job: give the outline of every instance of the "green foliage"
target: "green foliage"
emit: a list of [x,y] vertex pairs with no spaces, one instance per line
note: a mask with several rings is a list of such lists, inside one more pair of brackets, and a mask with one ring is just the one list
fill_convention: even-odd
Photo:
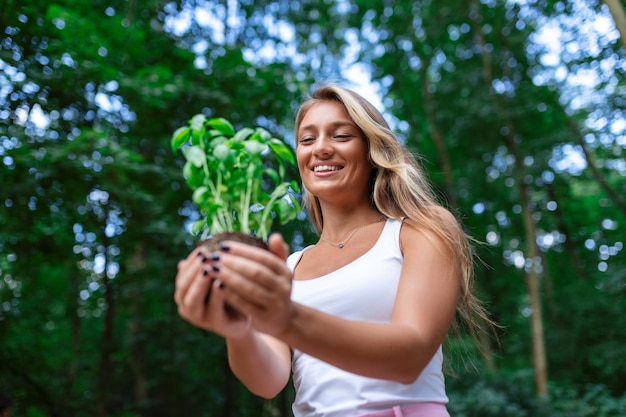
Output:
[[[296,181],[285,182],[285,164],[295,165],[295,158],[290,148],[282,141],[272,136],[266,129],[258,127],[254,129],[246,127],[236,131],[228,120],[221,118],[207,118],[201,113],[190,119],[188,126],[177,129],[172,136],[171,142],[173,151],[181,149],[186,161],[183,171],[186,182],[193,191],[192,200],[198,207],[203,218],[193,223],[192,230],[194,234],[202,231],[202,238],[229,231],[240,231],[247,234],[254,234],[264,240],[268,237],[275,215],[281,225],[294,220],[301,207],[293,193],[300,191]],[[189,141],[191,146],[181,147]]]
[[463,374],[463,382],[453,380],[449,385],[449,400],[448,409],[451,416],[460,417],[621,417],[626,407],[626,395],[613,395],[605,385],[593,384],[569,385],[552,385],[550,398],[537,398],[533,393],[531,378],[531,372],[522,371],[494,380],[489,380],[477,375]]
[[622,415],[626,409],[626,393],[619,396],[615,396],[603,385],[585,385],[578,387],[571,387],[567,386],[563,387],[554,387],[551,394],[554,400],[550,406],[551,412],[545,415],[552,417],[617,417]]
[[[411,149],[424,156],[425,166],[443,196],[462,216],[468,232],[481,241],[477,285],[495,319],[504,326],[500,347],[495,345],[490,380],[471,374],[448,380],[452,415],[621,416],[624,409],[626,270],[623,247],[626,212],[617,199],[626,195],[623,134],[625,51],[611,31],[599,36],[587,25],[603,2],[387,1],[235,1],[231,2],[84,0],[58,1],[8,0],[0,8],[0,316],[0,387],[16,399],[16,415],[85,417],[125,416],[288,416],[292,388],[271,403],[252,396],[226,369],[223,342],[179,319],[172,297],[176,264],[195,243],[180,224],[198,219],[198,207],[183,189],[205,187],[203,168],[172,157],[170,134],[201,106],[207,120],[226,113],[234,126],[259,126],[290,142],[294,108],[312,84],[328,80],[341,81],[340,69],[357,53],[359,67],[371,71],[386,115]],[[519,184],[528,187],[537,243],[553,237],[533,261],[540,272],[551,396],[540,402],[533,391],[528,300],[525,284],[527,235],[520,214]],[[532,40],[537,24],[561,30],[562,58],[556,67],[544,65],[545,51]],[[265,173],[258,189],[271,196],[282,163],[285,178],[296,178],[296,167],[268,149]],[[279,228],[295,250],[313,241],[309,225],[291,221]],[[588,72],[602,80],[590,94],[564,84],[567,77]],[[186,126],[175,135],[179,149],[191,148],[191,128]],[[584,159],[585,167],[577,171],[562,167],[569,154]],[[214,122],[221,132],[237,135],[236,129]],[[471,365],[481,366],[481,358],[470,351]],[[356,78],[343,81],[359,90]],[[279,223],[281,210],[277,207],[272,219]],[[295,208],[289,197],[276,200]],[[504,141],[511,133],[516,150]],[[210,25],[196,17],[211,15]],[[515,265],[513,253],[525,263]]]

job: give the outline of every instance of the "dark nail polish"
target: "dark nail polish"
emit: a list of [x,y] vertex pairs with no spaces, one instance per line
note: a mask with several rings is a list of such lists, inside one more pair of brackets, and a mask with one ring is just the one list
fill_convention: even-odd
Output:
[[227,244],[223,243],[219,243],[219,247],[222,251],[226,252],[230,250],[230,248]]
[[209,273],[207,270],[203,270],[203,273],[202,274],[204,278],[207,278]]
[[224,304],[224,310],[229,317],[236,318],[241,317],[241,314],[234,308],[228,304]]
[[216,265],[212,265],[212,268],[214,272],[220,272],[220,271],[219,267],[215,266]]
[[225,284],[220,282],[219,287],[221,289],[225,288]]
[[220,259],[220,257],[218,253],[216,252],[212,252],[211,255],[211,260],[214,261],[219,261]]
[[207,263],[209,260],[206,256],[202,256],[201,258],[201,262],[203,263]]

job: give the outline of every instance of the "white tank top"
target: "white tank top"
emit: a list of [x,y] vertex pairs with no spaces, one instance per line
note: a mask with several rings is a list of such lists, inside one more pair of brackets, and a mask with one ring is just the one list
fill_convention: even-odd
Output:
[[[443,357],[441,346],[414,384],[405,384],[360,376],[342,370],[297,350],[293,354],[292,363],[293,377],[296,393],[293,409],[295,417],[347,417],[403,405],[425,402],[447,403],[442,366]],[[369,251],[349,264],[321,277],[304,281],[293,280],[292,301],[347,319],[374,322],[390,322],[403,260],[399,244],[401,221],[389,219],[386,223],[378,240]],[[287,265],[293,270],[306,249],[294,253],[287,259]]]

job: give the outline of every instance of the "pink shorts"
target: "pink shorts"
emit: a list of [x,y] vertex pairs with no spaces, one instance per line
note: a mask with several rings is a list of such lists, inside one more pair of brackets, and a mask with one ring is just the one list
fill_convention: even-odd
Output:
[[360,417],[450,417],[444,404],[432,402],[425,403],[421,403],[413,405],[403,406],[396,406],[390,409],[368,413],[357,416]]

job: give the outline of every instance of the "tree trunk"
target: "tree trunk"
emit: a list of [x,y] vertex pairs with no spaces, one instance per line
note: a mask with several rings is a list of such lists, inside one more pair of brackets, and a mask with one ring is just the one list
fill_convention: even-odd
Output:
[[[508,133],[505,140],[508,151],[515,159],[513,175],[520,199],[526,244],[526,251],[524,256],[528,264],[524,266],[524,274],[531,312],[530,321],[534,377],[536,392],[539,397],[546,397],[548,393],[547,383],[548,379],[547,366],[547,359],[543,326],[543,318],[540,285],[540,279],[536,264],[541,258],[536,241],[537,231],[530,204],[528,185],[524,179],[523,157],[519,152],[514,139],[516,130],[512,124],[508,123]],[[504,109],[496,103],[497,109]],[[494,94],[495,102],[499,101]],[[499,113],[505,114],[507,112],[501,111]]]
[[71,346],[72,356],[70,362],[67,367],[67,377],[65,389],[67,393],[71,393],[75,383],[80,361],[81,332],[81,320],[78,315],[79,283],[79,276],[78,272],[73,272],[69,278],[69,295],[67,316],[70,323],[71,335]]
[[112,363],[111,359],[113,348],[114,321],[115,307],[115,300],[112,283],[107,274],[108,264],[108,251],[110,244],[109,239],[106,235],[105,231],[106,223],[109,217],[108,206],[105,202],[103,224],[101,232],[103,245],[105,253],[105,258],[102,275],[102,285],[105,299],[104,316],[100,361],[99,366],[97,391],[95,401],[95,417],[107,417],[107,408],[108,394],[110,383],[110,374],[112,367]]
[[98,378],[98,387],[95,404],[96,408],[96,417],[107,417],[106,407],[108,398],[108,393],[110,382],[110,372],[112,367],[111,356],[113,348],[113,338],[114,306],[114,299],[112,286],[105,270],[103,274],[103,284],[105,296],[104,326],[102,336],[101,354],[100,359]]
[[608,7],[610,13],[614,21],[615,25],[617,29],[620,34],[621,43],[626,49],[626,13],[623,8],[620,0],[603,0]]
[[541,397],[546,397],[548,394],[547,382],[548,378],[543,325],[543,319],[539,278],[537,270],[536,260],[540,258],[535,238],[536,236],[536,226],[532,216],[532,212],[530,208],[530,200],[528,190],[528,185],[523,181],[522,170],[521,155],[515,155],[518,174],[518,189],[520,194],[522,206],[522,213],[525,227],[527,247],[525,257],[531,261],[529,266],[526,267],[525,276],[531,311],[531,324],[533,363],[535,374],[535,384],[537,394]]
[[426,73],[428,68],[427,61],[423,60],[424,64],[420,72],[421,83],[423,102],[426,117],[426,121],[428,125],[428,131],[436,147],[438,156],[439,164],[441,170],[444,178],[445,193],[448,199],[448,205],[454,209],[458,209],[458,202],[454,191],[452,173],[450,158],[446,143],[442,135],[437,126],[432,97],[429,88],[429,84],[428,77]]
[[[548,378],[543,323],[539,277],[535,263],[539,257],[539,253],[536,242],[536,226],[532,216],[528,186],[524,180],[524,172],[523,157],[519,152],[515,140],[516,130],[509,116],[505,97],[501,99],[493,89],[492,68],[483,68],[484,84],[489,91],[494,104],[494,109],[498,116],[508,127],[508,132],[504,140],[507,150],[515,159],[513,175],[521,202],[525,237],[527,243],[525,259],[531,261],[529,266],[525,266],[525,279],[530,306],[532,312],[530,322],[532,342],[532,353],[536,393],[540,397],[546,397],[548,393],[547,382]],[[472,8],[475,13],[470,14],[473,25],[473,30],[476,41],[482,48],[483,60],[483,66],[491,65],[493,59],[485,46],[485,42],[480,23],[482,19],[480,15],[480,5],[476,0],[472,0]],[[505,66],[504,72],[511,70]]]
[[[128,324],[130,351],[130,365],[133,382],[135,408],[135,412],[139,415],[145,415],[148,402],[148,384],[147,379],[144,373],[144,344],[141,340],[142,326],[142,316],[141,302],[142,296],[139,283],[140,279],[134,279],[129,292],[129,308],[130,316]],[[145,255],[143,245],[136,249],[135,253],[131,259],[128,268],[128,277],[135,277],[137,273],[145,268]]]

